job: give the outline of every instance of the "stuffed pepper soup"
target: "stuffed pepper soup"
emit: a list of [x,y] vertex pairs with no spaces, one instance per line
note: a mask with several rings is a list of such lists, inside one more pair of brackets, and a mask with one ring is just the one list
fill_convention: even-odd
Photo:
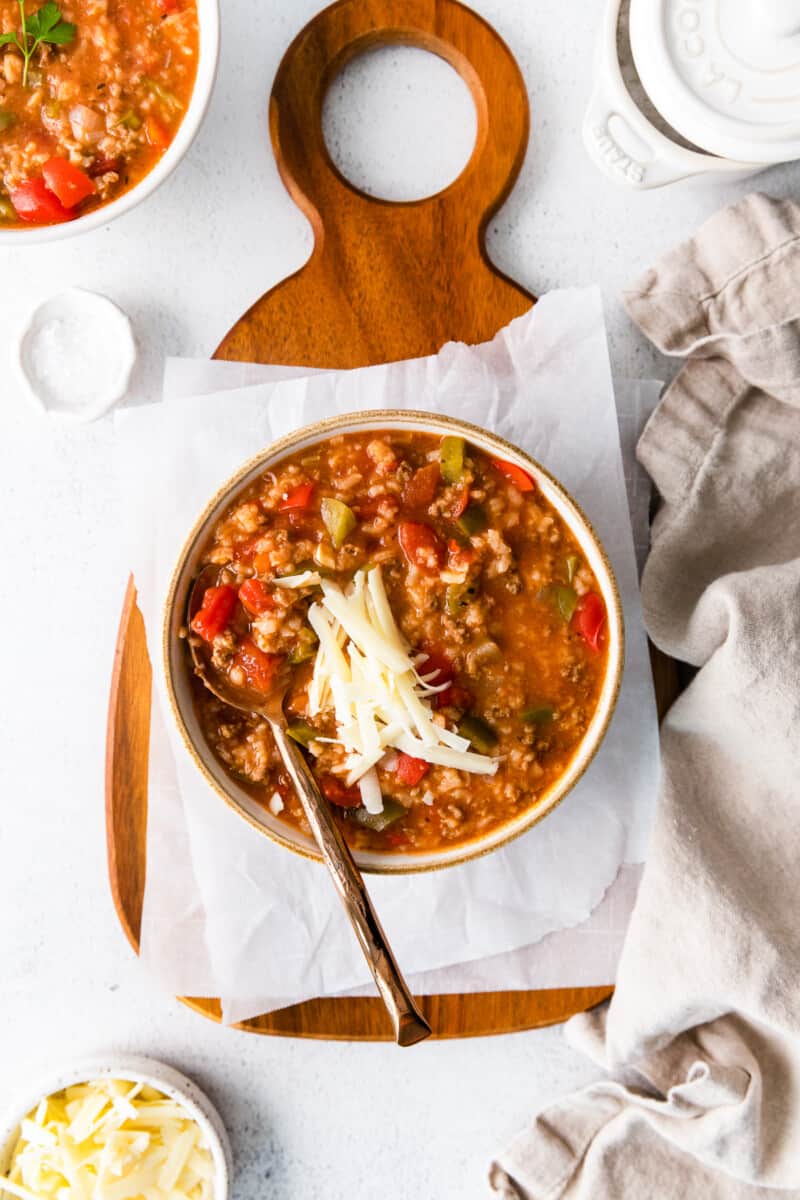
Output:
[[[531,822],[576,763],[609,681],[609,575],[601,582],[578,534],[546,495],[535,473],[459,432],[387,427],[337,432],[285,455],[249,477],[202,533],[195,556],[196,569],[212,563],[218,573],[183,636],[203,642],[215,666],[235,684],[267,693],[289,671],[285,708],[291,736],[301,745],[351,847],[364,856],[432,856],[497,842],[503,830]],[[303,811],[262,719],[227,707],[194,678],[192,686],[195,722],[222,772],[282,827],[309,834]],[[612,583],[614,631],[620,622]]]

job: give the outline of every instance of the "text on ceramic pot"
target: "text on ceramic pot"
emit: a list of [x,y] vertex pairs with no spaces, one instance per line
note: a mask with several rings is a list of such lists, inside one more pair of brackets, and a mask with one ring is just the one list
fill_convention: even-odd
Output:
[[714,88],[729,103],[734,103],[742,90],[742,82],[719,68],[707,54],[707,45],[702,28],[702,5],[696,0],[685,0],[676,13],[674,23],[678,38],[678,49],[686,59],[694,60],[704,58],[704,73],[700,80],[701,86],[708,89]]
[[593,127],[592,132],[600,155],[607,164],[616,170],[633,183],[641,183],[646,176],[646,169],[644,165],[633,158],[619,145],[605,125],[598,125]]

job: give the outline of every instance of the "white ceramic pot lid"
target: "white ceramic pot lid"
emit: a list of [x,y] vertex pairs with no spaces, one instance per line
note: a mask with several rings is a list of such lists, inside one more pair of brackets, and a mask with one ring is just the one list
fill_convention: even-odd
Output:
[[630,38],[635,65],[644,88],[666,122],[695,145],[718,156],[765,164],[800,158],[800,0],[630,0]]

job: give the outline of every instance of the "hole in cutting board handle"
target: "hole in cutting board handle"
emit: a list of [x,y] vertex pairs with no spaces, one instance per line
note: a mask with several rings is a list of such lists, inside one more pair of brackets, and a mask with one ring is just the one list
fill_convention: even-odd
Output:
[[351,59],[331,82],[324,100],[321,128],[328,152],[338,171],[356,188],[373,197],[387,201],[408,202],[424,199],[442,191],[461,175],[474,150],[479,126],[475,104],[467,83],[449,63],[426,49],[398,44],[369,49]]
[[[473,11],[455,0],[338,0],[318,14],[298,35],[279,64],[269,101],[270,135],[281,175],[292,197],[314,226],[316,246],[358,244],[365,232],[363,224],[380,216],[384,226],[411,231],[423,207],[429,219],[443,223],[466,239],[480,241],[487,219],[507,196],[521,166],[528,140],[529,114],[525,84],[513,55],[497,33]],[[464,169],[444,190],[414,203],[393,203],[378,199],[351,183],[332,161],[322,130],[323,106],[329,87],[349,62],[378,47],[409,47],[434,54],[452,67],[463,80],[475,108],[477,132],[474,148]]]

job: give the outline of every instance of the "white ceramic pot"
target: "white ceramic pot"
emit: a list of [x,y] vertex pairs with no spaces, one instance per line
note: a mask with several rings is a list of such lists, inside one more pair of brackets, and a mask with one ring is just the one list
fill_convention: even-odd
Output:
[[196,80],[189,107],[173,141],[157,164],[140,182],[111,202],[88,212],[74,220],[48,226],[17,226],[6,229],[0,228],[0,250],[28,244],[59,241],[106,225],[144,201],[174,172],[193,142],[202,123],[210,101],[216,76],[219,54],[220,28],[219,0],[196,0],[199,30],[199,56]]
[[[613,181],[638,189],[650,189],[697,175],[739,180],[771,165],[800,157],[800,0],[608,0],[597,53],[594,87],[583,124],[584,144],[595,163]],[[641,85],[657,112],[688,146],[657,128],[635,101],[625,84],[619,58],[619,25],[629,6],[630,49]]]

